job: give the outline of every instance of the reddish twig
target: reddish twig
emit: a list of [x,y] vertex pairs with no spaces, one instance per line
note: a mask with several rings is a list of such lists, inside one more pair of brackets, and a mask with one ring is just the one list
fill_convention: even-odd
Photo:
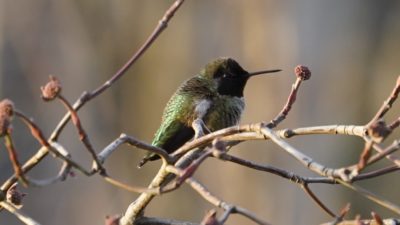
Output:
[[28,186],[29,183],[25,176],[23,171],[21,168],[17,155],[13,142],[12,138],[10,133],[6,133],[4,137],[5,141],[5,145],[9,155],[10,160],[12,164],[17,178],[21,181],[24,186]]
[[0,137],[4,137],[6,149],[7,149],[10,160],[13,166],[14,171],[17,178],[20,179],[24,186],[28,186],[28,182],[24,175],[24,173],[19,162],[17,155],[17,153],[14,146],[13,141],[11,134],[12,130],[11,125],[11,121],[14,115],[15,107],[14,108],[14,103],[8,99],[3,99],[0,103]]
[[389,130],[393,130],[397,128],[400,124],[400,117],[399,117],[391,123],[388,127],[391,129]]
[[81,140],[91,155],[95,163],[94,171],[100,171],[101,174],[105,174],[105,170],[102,166],[90,142],[87,134],[83,128],[80,121],[78,114],[68,101],[67,99],[63,97],[61,93],[62,87],[58,79],[53,76],[49,77],[50,81],[46,85],[41,87],[42,95],[42,99],[46,101],[51,101],[58,98],[70,114],[73,123],[77,129],[79,134],[80,142]]
[[219,222],[222,220],[218,220],[216,216],[217,215],[217,211],[214,209],[210,209],[212,210],[209,210],[203,218],[201,223],[199,224],[202,225],[220,225],[223,224]]
[[374,213],[376,212],[371,212],[371,214],[374,220],[377,224],[378,225],[384,225],[384,223],[382,219],[379,215],[380,214]]
[[[20,111],[16,110],[15,113],[17,117],[19,117],[30,130],[32,135],[41,145],[46,147],[50,150],[51,146],[50,145],[44,136],[43,133],[39,127],[34,123],[32,119],[28,118],[25,114]],[[58,153],[52,152],[56,154]]]
[[[400,149],[400,142],[399,140],[395,140],[392,144],[384,149],[380,149],[382,148],[377,144],[373,144],[375,145],[371,146],[379,152],[372,156],[371,156],[367,164],[369,165],[376,162],[385,157],[388,156],[396,151]],[[365,141],[368,142],[368,140]]]
[[212,154],[212,150],[210,149],[208,150],[207,150],[202,154],[188,166],[184,169],[183,170],[179,177],[176,180],[176,182],[178,186],[184,182],[187,178],[191,177],[198,168],[202,162]]
[[226,151],[226,147],[225,144],[217,139],[214,139],[213,143],[213,147],[208,149],[204,151],[188,166],[183,169],[182,172],[176,180],[176,185],[179,186],[188,178],[191,177],[198,168],[203,161],[210,156],[213,155],[217,156],[224,153]]
[[79,117],[77,113],[67,100],[60,94],[57,97],[63,104],[70,113],[71,117],[73,123],[77,129],[78,130],[79,138],[85,146],[91,155],[95,163],[94,171],[100,171],[100,174],[106,174],[105,168],[104,168],[99,160],[87,134],[81,124]]
[[[59,151],[52,145],[47,141],[43,134],[43,133],[36,123],[21,112],[22,111],[15,110],[15,114],[28,126],[31,132],[31,133],[36,140],[49,151],[51,152],[64,161],[68,162],[70,165],[78,169],[83,173],[88,176],[90,176],[94,174],[93,170],[90,172],[85,169],[82,167],[77,163],[70,159],[68,153],[63,154],[63,153]],[[58,147],[60,145],[59,144],[55,142],[53,142],[53,144],[57,144]]]
[[311,73],[309,69],[308,68],[304,66],[299,65],[295,67],[295,73],[297,78],[295,82],[292,86],[292,88],[286,103],[280,113],[266,125],[267,127],[272,129],[285,119],[292,107],[292,106],[296,100],[297,94],[297,93],[302,82],[302,81],[307,80],[311,77]]
[[349,203],[347,203],[341,210],[337,219],[338,222],[340,222],[344,220],[344,218],[350,210],[350,208],[351,204]]
[[[30,129],[32,135],[43,147],[30,159],[25,164],[23,168],[22,166],[22,171],[25,173],[34,167],[50,150],[53,154],[57,157],[68,163],[71,166],[77,169],[87,176],[90,176],[94,174],[93,172],[89,172],[77,163],[71,159],[69,157],[68,153],[64,151],[60,151],[61,146],[55,142],[51,144],[47,141],[42,132],[40,128],[35,124],[33,120],[30,119],[25,115],[21,111],[15,110],[15,115],[23,121],[26,126]],[[32,180],[34,185],[42,186],[42,184],[50,182],[54,182],[57,180],[63,180],[65,176],[66,172],[65,170],[63,175],[59,173],[56,178],[45,181],[36,181]],[[1,190],[8,190],[17,180],[17,176],[12,176],[3,183]]]
[[345,215],[349,212],[350,208],[350,203],[347,203],[341,210],[339,214],[335,219],[333,222],[329,223],[329,225],[336,225],[341,223],[344,219]]
[[367,162],[369,159],[371,155],[371,149],[373,145],[373,142],[371,141],[366,141],[365,144],[364,149],[361,154],[360,157],[359,161],[357,165],[357,172],[361,171],[366,166]]
[[105,225],[117,225],[119,224],[119,220],[121,216],[119,215],[115,215],[111,216],[107,215],[105,218]]

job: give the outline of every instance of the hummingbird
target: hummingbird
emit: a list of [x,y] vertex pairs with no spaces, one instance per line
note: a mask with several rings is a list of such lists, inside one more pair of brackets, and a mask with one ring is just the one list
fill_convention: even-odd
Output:
[[[153,145],[163,149],[170,154],[179,148],[193,138],[197,138],[206,132],[211,132],[238,124],[245,106],[243,95],[244,88],[249,78],[256,75],[279,72],[279,69],[258,71],[256,72],[247,72],[232,58],[223,57],[210,62],[195,76],[187,80],[177,89],[168,102],[164,110],[161,124],[155,134],[152,144]],[[139,169],[147,162],[159,159],[159,156],[153,153],[148,153],[138,164]]]

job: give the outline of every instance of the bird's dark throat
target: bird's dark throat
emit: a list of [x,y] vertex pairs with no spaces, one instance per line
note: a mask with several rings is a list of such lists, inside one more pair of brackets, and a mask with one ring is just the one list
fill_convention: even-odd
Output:
[[248,79],[247,77],[232,77],[230,78],[226,78],[221,80],[218,86],[218,93],[221,95],[225,95],[237,97],[243,97],[243,94],[244,88]]

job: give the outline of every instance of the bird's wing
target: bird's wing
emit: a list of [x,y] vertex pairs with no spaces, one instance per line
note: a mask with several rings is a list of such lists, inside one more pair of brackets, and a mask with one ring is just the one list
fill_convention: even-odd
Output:
[[[191,113],[190,110],[192,110],[191,98],[187,98],[179,92],[176,92],[171,98],[167,104],[166,109],[165,107],[161,124],[159,128],[155,134],[155,136],[152,142],[152,145],[159,147],[165,150],[170,153],[177,149],[192,138],[194,134],[194,130],[184,122],[187,117]],[[159,159],[159,156],[153,153],[148,153],[139,164],[139,167],[143,166],[146,162],[154,160]]]
[[165,108],[163,116],[161,125],[157,131],[153,140],[152,144],[159,147],[165,149],[169,153],[170,153],[178,148],[193,137],[193,129],[187,124],[188,118],[192,113],[193,109],[193,99],[188,97],[178,91],[170,100]]

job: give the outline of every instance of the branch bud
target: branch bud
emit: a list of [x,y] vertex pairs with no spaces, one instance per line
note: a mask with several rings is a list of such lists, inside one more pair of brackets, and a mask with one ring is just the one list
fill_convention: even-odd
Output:
[[11,125],[11,120],[14,113],[14,105],[12,101],[8,99],[5,99],[0,102],[0,137],[4,136],[8,131]]
[[60,93],[62,88],[60,83],[58,79],[55,77],[51,75],[49,77],[50,81],[43,87],[43,86],[41,87],[42,95],[42,99],[46,101],[50,101],[56,98]]
[[296,76],[301,79],[303,80],[307,80],[310,79],[311,75],[311,72],[308,67],[301,65],[299,65],[295,67],[294,71]]
[[18,208],[22,207],[22,202],[23,198],[26,196],[26,193],[23,193],[18,190],[17,191],[17,187],[16,183],[12,186],[11,186],[7,192],[6,197],[8,202],[9,202]]
[[118,225],[119,223],[120,217],[122,216],[118,215],[115,215],[111,216],[107,215],[105,219],[105,225]]
[[380,119],[371,124],[367,129],[368,134],[372,139],[373,141],[377,143],[381,143],[392,131],[386,124],[384,120]]
[[8,117],[12,117],[14,113],[14,104],[11,100],[7,99],[3,99],[0,103],[0,116],[2,116],[4,115]]

